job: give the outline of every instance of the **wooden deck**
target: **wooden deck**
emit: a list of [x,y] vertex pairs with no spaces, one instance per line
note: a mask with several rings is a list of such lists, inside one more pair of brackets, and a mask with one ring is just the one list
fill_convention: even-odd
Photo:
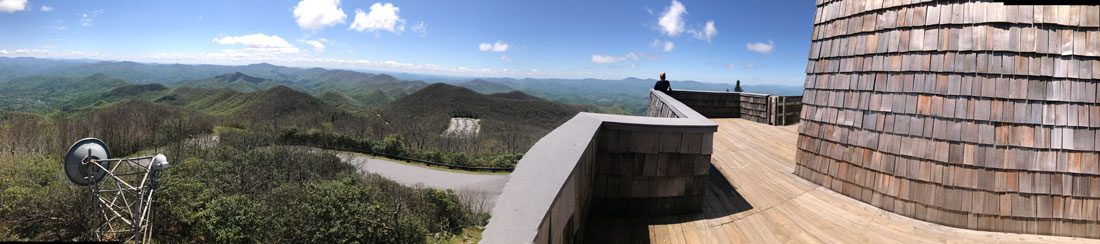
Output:
[[714,150],[712,161],[716,170],[711,172],[711,179],[707,186],[703,213],[697,214],[651,218],[614,218],[592,213],[585,239],[589,243],[930,243],[1057,243],[1100,242],[1100,240],[1077,238],[977,231],[943,226],[909,218],[882,210],[823,188],[794,175],[797,125],[776,127],[740,119],[713,119],[720,126],[714,137]]

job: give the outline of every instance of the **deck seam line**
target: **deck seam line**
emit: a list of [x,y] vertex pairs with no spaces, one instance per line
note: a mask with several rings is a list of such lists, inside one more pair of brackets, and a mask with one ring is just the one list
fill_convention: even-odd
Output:
[[750,217],[762,212],[769,210],[774,207],[784,204],[790,201],[798,198],[802,196],[823,187],[821,185],[816,187],[812,188],[801,193],[791,198],[782,201],[778,203],[761,210],[742,216],[741,217],[727,222],[709,226],[710,227],[722,226],[725,225],[730,224],[748,217]]

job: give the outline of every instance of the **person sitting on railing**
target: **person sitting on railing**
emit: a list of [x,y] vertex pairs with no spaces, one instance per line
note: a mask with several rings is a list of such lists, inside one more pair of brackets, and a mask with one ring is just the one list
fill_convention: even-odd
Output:
[[664,78],[666,77],[664,72],[663,72],[659,75],[660,79],[655,85],[653,89],[669,94],[672,90],[670,87],[670,82]]

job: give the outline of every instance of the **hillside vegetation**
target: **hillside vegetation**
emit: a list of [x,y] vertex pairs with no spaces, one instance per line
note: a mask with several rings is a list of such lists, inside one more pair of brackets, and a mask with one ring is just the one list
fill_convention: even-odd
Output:
[[57,76],[36,76],[22,77],[6,80],[0,80],[0,111],[22,111],[40,113],[46,113],[88,97],[94,96],[111,88],[130,84],[124,80],[111,78],[103,74],[97,74],[89,76],[81,77]]
[[284,85],[284,83],[274,80],[250,76],[244,74],[239,72],[234,72],[213,77],[201,79],[194,79],[184,80],[168,83],[174,87],[190,87],[213,88],[228,88],[236,91],[245,92],[250,92],[270,89],[277,86]]
[[[172,87],[179,87],[170,83],[183,80],[198,80],[238,73],[256,78],[272,80],[284,85],[320,97],[325,91],[338,92],[352,99],[349,104],[364,107],[375,107],[397,99],[429,85],[421,80],[402,80],[386,74],[375,74],[355,71],[314,68],[306,69],[280,66],[264,63],[239,66],[165,64],[146,64],[130,62],[107,62],[52,60],[28,58],[0,58],[0,79],[36,75],[88,76],[98,73],[140,84],[159,83]],[[426,79],[447,82],[485,94],[518,91],[552,101],[571,104],[591,104],[598,109],[615,108],[606,112],[644,115],[648,90],[657,81],[653,79],[626,78],[618,80],[600,79],[568,79],[460,78],[456,77],[442,78],[430,75],[396,74],[409,79]],[[742,85],[746,92],[762,93],[786,96],[802,94],[802,87],[754,83],[747,79]],[[670,74],[673,89],[684,89],[718,91],[733,90],[734,77],[726,83],[715,83],[675,80],[676,74]],[[262,90],[272,87],[267,85],[256,87],[245,85],[241,88],[226,86],[206,86],[213,88],[229,88],[244,92]]]
[[[624,108],[631,114],[638,115],[644,114],[647,105],[648,91],[657,81],[652,79],[627,78],[619,80],[595,79],[539,79],[485,78],[455,83],[457,85],[468,87],[475,90],[483,89],[498,92],[505,87],[552,101],[573,104],[592,104],[602,106],[616,106]],[[742,87],[748,92],[762,93],[787,96],[794,95],[801,95],[803,88],[796,86],[762,85],[756,85],[746,82]],[[719,91],[734,90],[734,84],[711,83],[688,81],[672,80],[672,89]]]
[[[477,168],[513,168],[529,147],[547,133],[582,111],[625,114],[642,112],[652,80],[469,79],[452,85],[400,79],[390,75],[341,70],[291,68],[267,64],[235,66],[51,60],[0,57],[0,241],[66,241],[90,239],[86,189],[70,185],[61,170],[60,158],[74,141],[91,136],[105,140],[114,156],[122,157],[154,151],[166,153],[174,165],[163,173],[152,234],[158,243],[315,243],[346,242],[381,243],[420,243],[447,239],[486,222],[488,215],[462,203],[462,193],[404,186],[375,175],[366,175],[328,152],[284,145],[298,145],[343,150]],[[442,135],[452,117],[480,119],[481,131],[476,137],[450,137]],[[674,82],[673,89],[723,90],[723,84]]]
[[[411,141],[411,145],[417,148],[435,146],[447,149],[475,153],[484,151],[510,153],[522,153],[536,140],[583,110],[578,106],[551,102],[519,92],[513,92],[484,95],[465,88],[436,83],[386,105],[381,108],[379,113],[386,122]],[[476,118],[481,119],[482,135],[474,139],[464,139],[446,138],[439,136],[449,124],[451,117]],[[468,148],[476,145],[477,148]]]
[[[425,243],[430,236],[451,236],[472,225],[483,225],[486,217],[461,203],[454,192],[404,186],[375,175],[361,176],[353,166],[342,162],[332,154],[265,145],[247,134],[225,132],[215,146],[187,143],[186,136],[211,127],[200,116],[165,105],[136,101],[128,101],[78,112],[74,120],[60,119],[54,120],[37,115],[17,112],[0,114],[0,136],[3,142],[17,142],[0,150],[0,184],[0,240],[12,241],[27,240],[66,241],[89,239],[90,208],[84,188],[73,187],[61,172],[60,156],[74,139],[86,136],[98,136],[107,140],[114,156],[123,156],[135,152],[144,145],[157,145],[172,161],[174,166],[161,174],[152,232],[156,242],[275,243],[359,242],[372,243]],[[137,112],[150,113],[164,120],[135,120],[130,122],[106,119]],[[139,136],[105,137],[103,133],[133,135]]]

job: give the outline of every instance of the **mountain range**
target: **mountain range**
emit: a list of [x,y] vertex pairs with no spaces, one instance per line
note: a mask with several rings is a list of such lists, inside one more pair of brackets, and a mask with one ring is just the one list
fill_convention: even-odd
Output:
[[[26,58],[0,58],[0,83],[22,77],[40,75],[63,76],[87,76],[99,74],[139,84],[160,83],[169,88],[182,87],[228,88],[240,92],[248,92],[264,90],[281,85],[321,98],[325,102],[336,105],[345,104],[368,108],[385,104],[427,87],[430,83],[420,80],[404,80],[388,74],[376,74],[356,71],[285,67],[265,63],[237,66],[213,65],[149,64],[124,61],[120,62],[81,60],[61,60]],[[422,78],[441,81],[485,94],[519,91],[551,101],[574,104],[589,104],[606,107],[619,107],[627,114],[644,114],[648,91],[657,80],[651,79],[629,78],[618,80],[598,79],[468,78],[398,73],[400,77]],[[743,81],[743,88],[748,92],[782,95],[801,95],[802,87],[773,85],[753,85]],[[673,89],[705,90],[718,91],[733,90],[733,84],[688,81],[672,81]]]

